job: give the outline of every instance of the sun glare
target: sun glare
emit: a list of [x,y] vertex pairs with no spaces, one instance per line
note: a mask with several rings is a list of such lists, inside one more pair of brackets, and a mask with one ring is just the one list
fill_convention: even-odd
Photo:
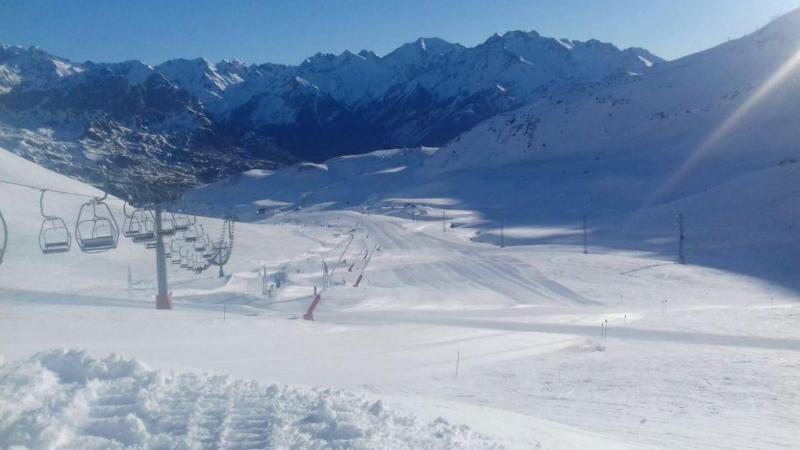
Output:
[[800,50],[798,50],[745,101],[729,116],[696,148],[692,151],[684,162],[646,202],[646,206],[650,205],[676,185],[699,160],[717,148],[720,141],[736,128],[746,116],[750,113],[793,74],[797,72],[800,65]]

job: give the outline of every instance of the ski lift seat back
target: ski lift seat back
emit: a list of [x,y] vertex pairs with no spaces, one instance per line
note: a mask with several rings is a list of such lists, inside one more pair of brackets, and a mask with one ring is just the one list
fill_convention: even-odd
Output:
[[70,252],[71,244],[71,236],[63,219],[59,218],[46,218],[43,221],[40,231],[40,236],[39,240],[40,248],[43,254],[53,254]]
[[44,255],[70,252],[72,237],[65,221],[60,217],[44,213],[44,199],[46,191],[42,189],[40,199],[40,211],[43,218],[39,234],[39,246]]
[[104,196],[100,198],[95,198],[83,204],[80,208],[75,228],[75,234],[76,240],[81,250],[86,253],[96,253],[108,251],[116,248],[118,243],[119,235],[119,228],[113,214],[105,201],[108,193],[104,193]]
[[133,217],[132,221],[138,224],[137,231],[130,236],[134,243],[147,243],[156,239],[154,219],[150,211],[142,209],[138,209],[133,213]]

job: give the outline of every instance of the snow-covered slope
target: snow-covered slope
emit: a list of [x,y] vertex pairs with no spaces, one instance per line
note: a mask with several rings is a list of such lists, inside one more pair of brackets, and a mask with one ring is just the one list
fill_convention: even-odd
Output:
[[749,36],[682,59],[657,66],[645,76],[612,86],[590,86],[562,94],[550,95],[516,111],[497,116],[453,140],[425,163],[420,179],[435,180],[436,189],[421,187],[411,193],[453,198],[482,212],[496,225],[503,216],[511,225],[533,223],[580,228],[581,216],[586,216],[597,235],[615,235],[628,243],[609,243],[674,254],[677,213],[686,215],[689,251],[696,261],[717,260],[716,264],[733,265],[748,263],[766,266],[765,272],[785,278],[797,269],[797,224],[800,219],[795,183],[800,157],[797,141],[800,117],[795,113],[800,91],[800,11],[795,11]]
[[[135,444],[179,448],[208,441],[208,447],[243,447],[274,439],[304,448],[400,445],[409,440],[426,449],[500,444],[508,448],[591,448],[786,447],[797,440],[797,379],[792,361],[799,350],[796,293],[758,279],[694,265],[680,266],[657,255],[600,246],[592,233],[588,256],[582,253],[579,241],[498,247],[489,231],[470,242],[483,213],[455,197],[385,198],[380,189],[438,189],[435,183],[401,175],[433,154],[433,149],[382,151],[274,173],[252,173],[207,187],[189,206],[224,212],[230,204],[249,222],[236,224],[237,243],[223,279],[214,274],[192,275],[171,265],[168,271],[176,309],[155,311],[153,252],[124,240],[116,251],[100,254],[41,255],[36,242],[39,222],[38,191],[0,183],[0,206],[12,231],[9,252],[0,270],[0,410],[0,444],[51,445],[58,438],[65,448]],[[90,194],[91,188],[0,151],[0,178]],[[577,235],[574,229],[531,224],[506,228],[508,242],[517,244],[532,236]],[[314,287],[322,287],[324,261],[331,279],[311,322],[297,320],[309,305]],[[53,194],[46,210],[73,221],[76,206],[71,197]],[[346,195],[369,199],[364,213],[342,209]],[[454,185],[465,191],[490,190],[474,180]],[[269,200],[282,184],[285,204]],[[383,398],[384,415],[369,412]],[[200,216],[208,231],[220,223]],[[441,228],[441,213],[455,228]],[[608,339],[602,338],[600,323],[608,324]],[[120,202],[110,201],[119,218]],[[298,197],[301,210],[288,203]],[[54,351],[66,347],[90,351]],[[146,362],[152,370],[126,358]]]
[[[432,170],[452,171],[468,168],[498,166],[524,162],[556,160],[596,153],[627,157],[633,154],[661,154],[677,160],[723,159],[747,164],[757,162],[772,164],[794,155],[792,150],[793,102],[800,90],[797,74],[800,63],[797,51],[800,47],[800,10],[781,18],[752,35],[682,59],[657,66],[644,77],[634,78],[615,86],[588,86],[568,93],[551,95],[517,111],[499,116],[461,136],[447,146],[430,166]],[[765,148],[753,148],[761,142]]]

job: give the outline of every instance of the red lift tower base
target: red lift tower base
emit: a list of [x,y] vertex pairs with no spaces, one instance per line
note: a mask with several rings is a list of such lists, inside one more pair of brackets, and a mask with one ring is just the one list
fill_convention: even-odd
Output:
[[321,295],[317,291],[316,286],[314,289],[314,294],[312,302],[309,307],[307,311],[303,316],[304,320],[314,321],[314,317],[313,315],[314,311],[319,303],[321,299]]
[[158,310],[172,310],[172,299],[171,295],[167,294],[168,295],[157,295],[156,302],[156,306]]

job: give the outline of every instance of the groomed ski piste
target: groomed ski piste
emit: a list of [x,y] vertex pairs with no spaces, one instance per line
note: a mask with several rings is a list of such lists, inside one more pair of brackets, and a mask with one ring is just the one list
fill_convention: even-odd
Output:
[[[117,249],[108,253],[42,255],[37,245],[40,191],[0,184],[0,204],[9,226],[9,245],[0,273],[0,440],[4,447],[61,448],[783,448],[799,443],[800,310],[795,292],[758,278],[696,265],[681,265],[661,253],[591,246],[585,255],[581,243],[499,245],[462,223],[477,223],[474,211],[455,208],[444,198],[366,200],[402,180],[402,171],[435,150],[381,152],[273,173],[254,172],[190,192],[186,204],[211,216],[232,206],[238,218],[235,248],[223,279],[212,269],[199,276],[170,266],[169,275],[175,305],[173,311],[155,311],[155,258],[153,251],[122,238]],[[49,171],[5,151],[0,151],[0,178],[58,190],[101,194],[91,187]],[[47,207],[71,222],[83,199],[62,196]],[[577,231],[516,227],[502,232],[510,238]],[[353,200],[354,207],[337,207],[312,199],[314,190]],[[337,163],[358,171],[344,174],[351,182],[337,186],[331,173]],[[317,287],[322,298],[312,321],[302,320]],[[197,218],[211,234],[222,225],[221,219],[201,216]],[[122,218],[122,201],[111,199],[112,210]],[[268,191],[270,177],[287,192]],[[329,184],[312,182],[321,172]]]

